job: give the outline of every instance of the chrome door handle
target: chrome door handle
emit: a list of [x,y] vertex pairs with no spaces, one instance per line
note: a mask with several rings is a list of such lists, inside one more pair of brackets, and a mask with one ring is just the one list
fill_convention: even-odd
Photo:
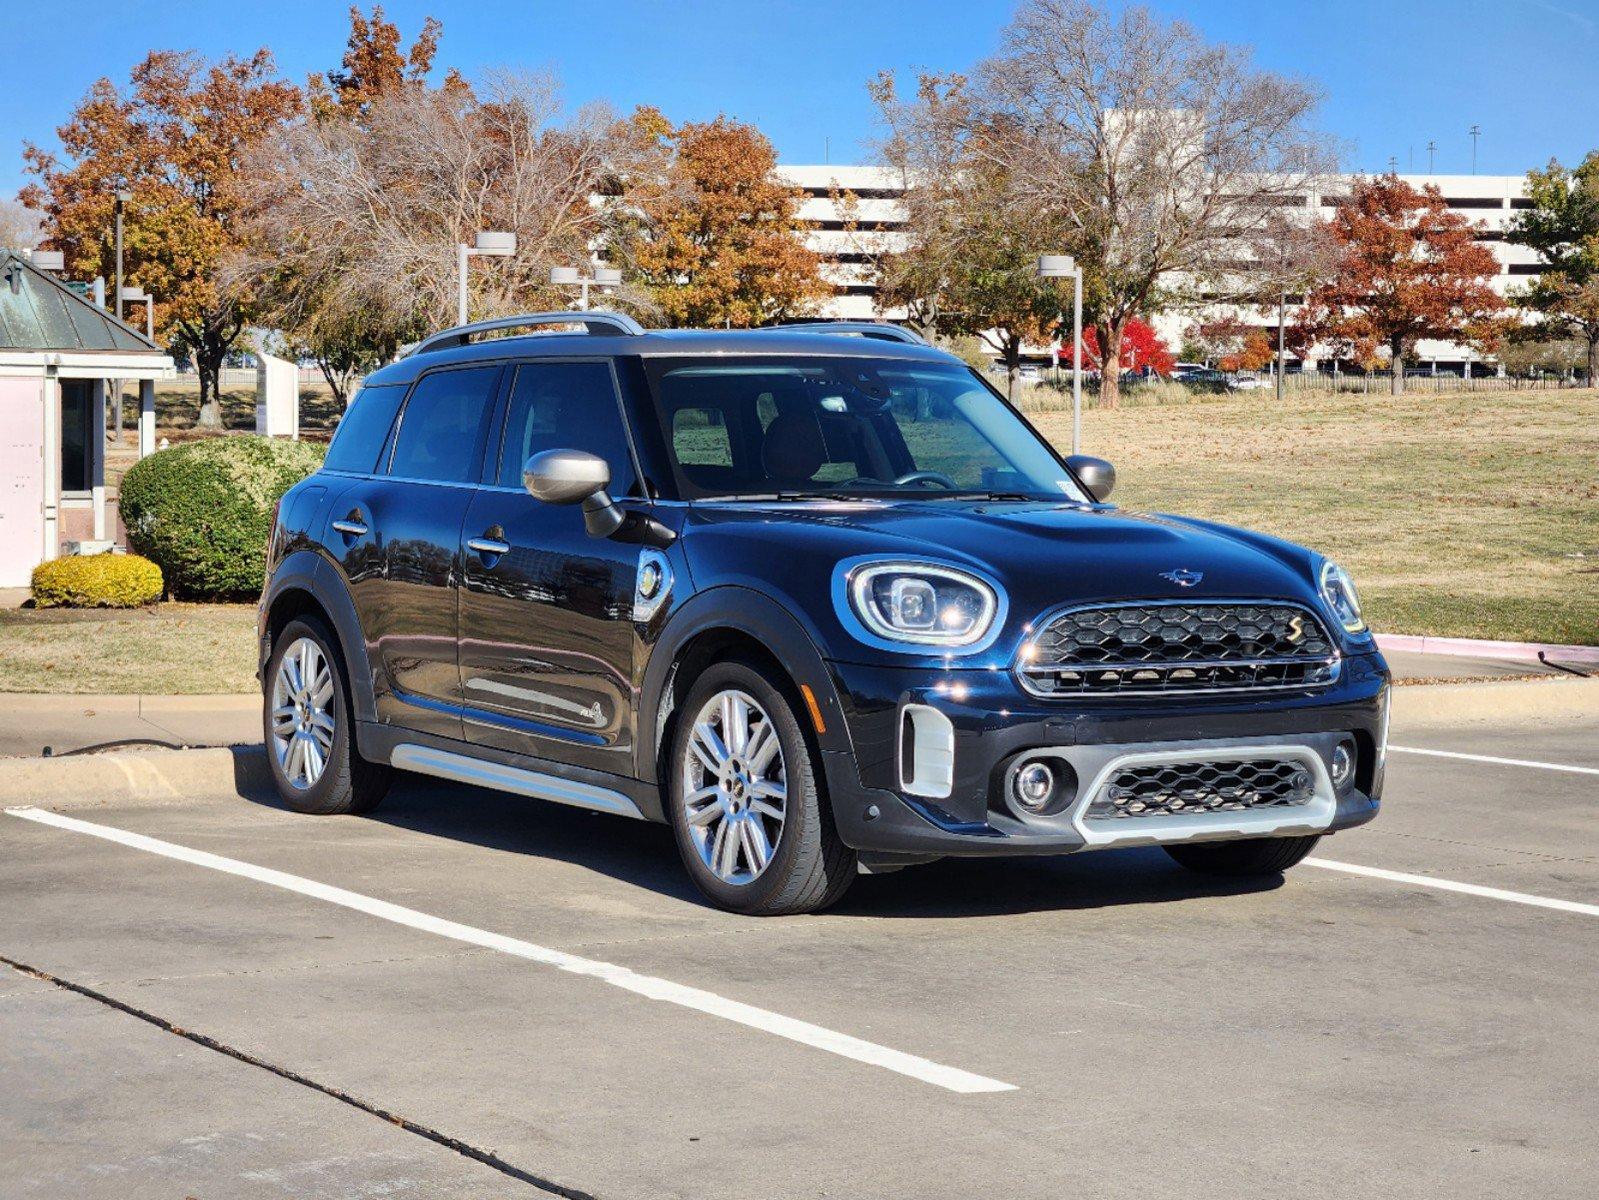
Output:
[[482,555],[489,556],[497,556],[507,554],[511,548],[508,542],[485,537],[468,539],[467,545],[470,549]]
[[358,520],[343,519],[345,520],[333,520],[332,528],[341,533],[352,536],[361,536],[368,533],[368,526]]

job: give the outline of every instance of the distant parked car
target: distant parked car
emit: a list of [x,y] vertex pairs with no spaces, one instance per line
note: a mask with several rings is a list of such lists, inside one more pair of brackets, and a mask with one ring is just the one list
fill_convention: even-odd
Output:
[[1233,376],[1229,381],[1230,389],[1237,391],[1247,391],[1267,389],[1273,387],[1273,382],[1251,372],[1242,372]]
[[1229,381],[1223,372],[1210,368],[1198,367],[1175,372],[1172,377],[1174,381],[1184,385],[1195,391],[1210,393],[1222,393],[1229,390]]

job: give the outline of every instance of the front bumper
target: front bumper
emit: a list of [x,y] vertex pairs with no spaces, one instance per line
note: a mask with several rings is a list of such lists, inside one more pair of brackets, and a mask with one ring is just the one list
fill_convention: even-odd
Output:
[[[1021,690],[1008,671],[898,669],[831,663],[852,748],[822,754],[834,816],[842,838],[870,863],[892,864],[948,855],[1059,854],[1100,847],[1333,832],[1370,821],[1378,810],[1382,787],[1388,671],[1379,654],[1346,657],[1340,677],[1329,687],[1301,692],[1040,701]],[[1305,765],[1309,801],[1289,807],[1096,821],[1085,813],[1113,769],[1151,761],[1188,763],[1250,756],[1281,758]],[[1009,767],[1040,753],[1067,765],[1078,786],[1070,799],[1045,815],[1028,814],[1006,799]],[[906,708],[932,710],[954,753],[940,787],[906,790],[913,757],[903,744]],[[1347,738],[1355,748],[1355,777],[1342,788],[1331,783],[1332,751]]]

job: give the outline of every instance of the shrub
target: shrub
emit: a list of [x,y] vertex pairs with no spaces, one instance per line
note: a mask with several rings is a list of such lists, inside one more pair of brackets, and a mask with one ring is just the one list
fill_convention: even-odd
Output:
[[88,556],[69,556],[40,563],[32,572],[32,595],[36,607],[103,607],[130,608],[149,604],[159,599],[164,588],[161,568],[145,557],[105,553]]
[[266,545],[275,504],[287,489],[319,467],[327,450],[324,445],[247,436],[229,436],[186,443],[156,453],[133,465],[122,482],[120,504],[131,547],[157,562],[172,593],[187,598],[240,597],[259,593],[263,582]]

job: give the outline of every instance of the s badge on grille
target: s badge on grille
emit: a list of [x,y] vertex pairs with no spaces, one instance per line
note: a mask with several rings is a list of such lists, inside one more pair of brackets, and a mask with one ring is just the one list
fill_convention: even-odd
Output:
[[1301,644],[1304,637],[1304,620],[1303,616],[1296,614],[1289,621],[1287,630],[1288,640],[1295,645]]
[[1203,572],[1182,568],[1167,572],[1161,573],[1160,577],[1168,580],[1184,588],[1192,587],[1198,584],[1203,578]]

